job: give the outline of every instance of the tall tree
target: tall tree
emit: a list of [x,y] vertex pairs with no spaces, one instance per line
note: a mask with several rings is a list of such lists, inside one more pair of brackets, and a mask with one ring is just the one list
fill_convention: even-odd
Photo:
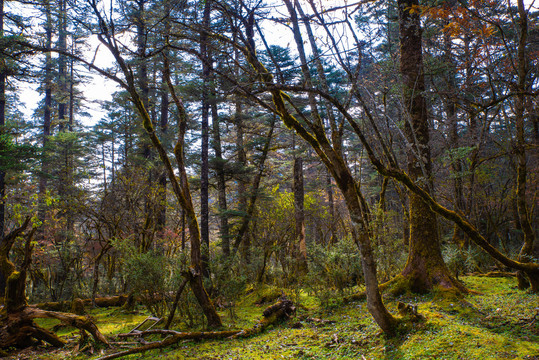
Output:
[[209,208],[208,206],[209,196],[209,118],[211,105],[210,100],[211,95],[210,90],[210,77],[212,62],[210,50],[208,33],[211,25],[210,21],[212,1],[206,0],[203,7],[202,28],[200,39],[200,52],[202,64],[202,72],[201,76],[202,84],[201,121],[201,190],[200,194],[201,198],[201,231],[203,271],[205,276],[209,278]]
[[304,188],[303,158],[296,155],[294,156],[293,173],[293,183],[294,205],[295,229],[295,237],[293,245],[295,249],[294,254],[296,262],[297,273],[302,274],[306,273],[308,269],[307,258],[307,250],[305,234],[305,222],[304,201],[305,197]]
[[[7,68],[4,60],[0,65],[0,135],[4,135],[5,130],[6,98],[6,88]],[[5,225],[5,198],[6,194],[5,173],[4,169],[0,169],[0,247],[4,241]],[[0,39],[3,40],[4,34],[4,0],[0,0]],[[4,297],[4,291],[6,283],[6,275],[0,268],[0,297]]]
[[[45,66],[43,80],[44,97],[42,137],[41,172],[39,179],[39,203],[38,216],[41,223],[45,224],[47,216],[47,212],[45,204],[45,199],[47,195],[47,179],[50,169],[47,158],[48,154],[47,150],[51,133],[52,92],[53,72],[53,65],[51,52],[52,48],[53,23],[52,16],[52,11],[50,1],[46,0],[43,4],[43,10],[45,14]],[[43,236],[43,227],[38,235]]]
[[[352,221],[354,229],[361,252],[362,266],[365,279],[368,309],[378,325],[385,331],[391,334],[394,330],[396,321],[383,304],[378,288],[378,283],[375,263],[368,231],[368,210],[365,199],[352,175],[352,174],[337,143],[331,144],[325,132],[318,110],[317,102],[313,92],[308,92],[311,119],[302,116],[302,123],[293,117],[286,107],[285,102],[290,99],[282,92],[274,87],[274,78],[257,58],[253,41],[249,27],[246,28],[245,55],[271,93],[273,102],[277,113],[286,125],[296,131],[298,135],[310,144],[332,174],[345,199]],[[299,1],[293,4],[290,0],[285,0],[293,28],[293,33],[298,52],[300,57],[303,79],[308,89],[313,89],[313,84],[306,57],[298,19],[295,7],[300,8]]]
[[[429,139],[429,127],[427,106],[425,98],[425,88],[422,47],[422,33],[420,19],[419,4],[417,0],[398,0],[399,21],[400,29],[400,58],[405,115],[405,131],[408,143],[408,172],[412,180],[423,185],[430,194],[433,185],[431,157]],[[438,286],[465,289],[453,279],[443,259],[438,233],[436,215],[422,198],[410,191],[409,195],[410,201],[410,239],[408,261],[401,275],[409,280],[411,288],[415,291],[420,292],[431,290],[434,286]]]
[[149,113],[143,102],[143,96],[136,84],[136,80],[130,66],[125,60],[119,46],[113,30],[114,24],[109,22],[101,13],[96,4],[92,4],[93,13],[98,19],[100,27],[99,39],[104,46],[110,51],[121,70],[124,80],[100,70],[124,88],[129,94],[130,99],[142,119],[142,124],[167,171],[167,176],[177,200],[185,212],[190,235],[190,260],[190,272],[187,274],[192,290],[200,305],[208,321],[208,327],[219,327],[223,324],[204,286],[202,276],[201,238],[199,225],[192,200],[191,192],[187,176],[187,169],[184,150],[188,119],[186,110],[180,97],[177,95],[170,76],[170,70],[168,59],[164,56],[164,75],[170,93],[179,112],[179,134],[174,150],[174,154],[180,179],[176,175],[167,152],[156,133]]
[[[527,174],[528,170],[527,165],[526,149],[527,145],[525,138],[525,109],[528,87],[528,82],[529,62],[527,52],[528,24],[528,15],[523,0],[518,0],[518,26],[519,34],[517,52],[517,83],[515,87],[516,97],[515,113],[516,131],[516,143],[515,150],[517,157],[517,180],[516,197],[519,221],[521,225],[524,235],[524,240],[519,255],[519,261],[525,262],[533,259],[533,251],[536,234],[531,224],[531,215],[527,201]],[[519,288],[527,288],[526,281],[523,274],[519,272]]]
[[[6,99],[6,91],[5,84],[6,86],[7,68],[5,62],[3,61],[0,65],[0,134],[4,134]],[[5,214],[5,171],[0,170],[0,240],[4,238]],[[4,0],[0,0],[0,37],[3,41],[4,33]],[[3,275],[0,273],[0,289],[3,289]]]

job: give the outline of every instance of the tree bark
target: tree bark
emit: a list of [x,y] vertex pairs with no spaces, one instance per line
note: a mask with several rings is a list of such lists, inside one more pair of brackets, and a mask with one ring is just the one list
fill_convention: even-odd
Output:
[[220,122],[217,109],[217,102],[213,101],[211,106],[212,120],[212,131],[213,139],[212,143],[215,156],[215,163],[214,167],[216,175],[218,199],[220,226],[221,245],[224,257],[228,259],[230,255],[230,240],[229,225],[227,211],[228,207],[226,193],[226,183],[224,169],[224,165],[225,161],[222,155],[222,149],[220,133]]
[[301,157],[295,157],[294,161],[293,176],[294,181],[293,185],[294,203],[295,225],[295,236],[294,247],[295,249],[294,254],[296,262],[296,267],[298,274],[304,274],[308,271],[306,242],[305,235],[305,225],[304,202],[304,188],[303,165],[303,161]]
[[[526,97],[527,83],[526,78],[528,71],[528,61],[526,52],[527,38],[528,33],[527,14],[523,0],[518,0],[519,24],[520,35],[517,52],[518,82],[516,88],[517,93],[515,111],[516,133],[516,142],[515,151],[517,158],[517,179],[516,198],[519,220],[524,236],[524,240],[519,255],[519,261],[531,261],[533,258],[533,252],[535,240],[535,232],[531,224],[530,217],[530,213],[528,209],[526,189],[527,189],[527,167],[525,129],[525,121],[524,116]],[[523,275],[520,271],[518,274],[519,282],[519,288],[523,289],[527,287],[528,283],[523,279]],[[537,286],[539,279],[529,279],[535,288],[535,292],[539,290]]]
[[[404,105],[407,118],[405,122],[405,133],[409,144],[407,157],[408,161],[408,172],[412,180],[423,184],[426,189],[432,189],[430,150],[429,143],[429,127],[427,115],[427,107],[424,95],[425,87],[422,54],[422,33],[417,0],[398,0],[400,37],[401,71],[403,86]],[[436,215],[422,198],[411,191],[409,195],[410,227],[410,244],[407,262],[402,272],[402,276],[409,282],[411,290],[415,292],[424,292],[432,290],[436,286],[441,286],[447,288],[462,288],[452,277],[442,257],[440,244],[438,235]]]
[[[167,218],[167,173],[163,166],[159,167],[158,181],[159,193],[158,199],[156,219],[156,230],[161,236],[166,226]],[[162,69],[161,88],[160,90],[161,94],[159,127],[163,136],[167,134],[169,123],[169,119],[170,101],[164,72]],[[164,21],[164,35],[165,39],[168,39],[170,32],[170,22],[167,17]],[[163,1],[164,13],[169,14],[171,5],[170,1]],[[165,56],[169,55],[168,49],[164,49]]]
[[[5,112],[6,98],[5,87],[7,72],[5,65],[1,65],[0,68],[0,134],[4,135],[5,117]],[[5,171],[0,169],[0,247],[4,240],[5,226],[5,192],[6,188],[5,183]],[[4,11],[4,0],[0,0],[0,37],[3,37]],[[2,298],[4,294],[4,290],[6,283],[6,273],[5,275],[0,268],[0,298]]]
[[201,180],[200,197],[201,205],[200,226],[202,250],[202,270],[205,277],[209,277],[209,209],[208,205],[209,197],[209,164],[208,160],[209,140],[209,122],[210,100],[210,83],[211,57],[209,53],[209,39],[207,32],[210,28],[211,0],[206,0],[204,4],[202,26],[205,31],[202,31],[200,37],[200,50],[202,65],[202,77],[201,128]]
[[[39,190],[38,217],[42,224],[46,224],[47,216],[46,204],[47,188],[47,176],[49,172],[47,149],[51,132],[52,91],[53,67],[51,52],[47,51],[45,54],[45,64],[44,85],[45,95],[43,113],[42,149],[41,156],[41,173],[39,177]],[[45,29],[46,41],[45,46],[46,50],[52,49],[52,17],[50,0],[44,1],[44,9],[46,18]],[[43,238],[44,225],[39,229],[39,237]]]
[[[239,97],[235,99],[235,107],[234,122],[236,129],[237,160],[242,168],[247,168],[247,155],[244,144],[244,139],[243,108],[240,98]],[[238,209],[243,218],[241,224],[245,223],[248,224],[249,219],[247,214],[248,210],[247,182],[245,179],[245,175],[241,175],[237,182],[237,189],[239,198],[238,201]],[[235,244],[241,247],[241,252],[244,262],[249,263],[250,242],[248,238],[246,238],[247,227],[246,225],[245,231],[240,227],[235,237]],[[234,249],[238,248],[234,245]]]

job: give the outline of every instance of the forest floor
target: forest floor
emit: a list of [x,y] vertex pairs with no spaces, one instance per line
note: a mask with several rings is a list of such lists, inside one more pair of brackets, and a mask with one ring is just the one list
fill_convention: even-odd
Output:
[[[417,305],[425,320],[404,326],[395,337],[389,338],[383,335],[369,316],[364,301],[347,304],[338,302],[322,307],[318,299],[298,290],[288,295],[299,304],[296,317],[286,322],[270,328],[262,334],[245,339],[232,339],[182,342],[167,348],[130,356],[126,359],[353,359],[514,359],[539,360],[539,296],[517,290],[514,278],[465,277],[461,279],[474,293],[460,299],[456,298],[448,299],[438,295],[413,295],[386,299],[387,306],[393,313],[397,313],[396,306],[398,301]],[[236,306],[233,322],[228,309],[221,313],[226,329],[249,328],[260,318],[263,310],[268,304],[256,304],[268,292],[275,293],[275,289],[266,288],[253,291]],[[108,337],[128,331],[148,316],[142,311],[135,314],[125,314],[115,308],[91,310],[101,331]],[[95,349],[91,352],[79,353],[75,339],[72,345],[63,349],[37,348],[12,355],[9,359],[96,359],[104,354],[119,351]],[[68,329],[63,329],[58,334],[67,338],[76,338],[79,333]],[[48,328],[55,324],[46,320],[40,324]]]

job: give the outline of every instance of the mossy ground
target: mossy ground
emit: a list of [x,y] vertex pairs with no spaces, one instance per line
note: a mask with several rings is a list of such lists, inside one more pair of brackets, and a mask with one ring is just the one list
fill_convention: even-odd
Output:
[[[401,301],[417,304],[419,312],[426,317],[426,321],[406,324],[394,338],[386,338],[379,330],[368,315],[365,302],[360,302],[343,305],[336,304],[330,309],[321,309],[316,300],[305,293],[296,291],[293,295],[300,305],[295,319],[270,329],[264,333],[247,339],[204,341],[187,341],[168,348],[130,356],[130,359],[342,359],[539,359],[539,324],[523,320],[532,318],[539,310],[539,296],[516,290],[516,279],[503,278],[467,277],[463,279],[467,287],[477,292],[462,298],[437,294],[416,296],[410,295],[386,299],[387,307],[396,314],[396,302]],[[230,311],[224,311],[222,315],[226,328],[247,328],[256,322],[267,304],[255,304],[266,293],[275,293],[275,289],[264,288],[246,295],[235,311],[235,321],[231,322]],[[102,332],[107,336],[128,331],[145,318],[144,314],[126,314],[114,309],[104,309],[90,313],[95,317]],[[26,358],[53,359],[62,358],[83,359],[99,357],[99,349],[93,354],[76,354],[73,350],[65,349],[50,352],[39,350],[25,353]],[[63,330],[58,333],[66,337],[76,337],[78,332]],[[309,317],[321,318],[335,323],[308,322]],[[53,322],[43,321],[42,326],[52,326]]]

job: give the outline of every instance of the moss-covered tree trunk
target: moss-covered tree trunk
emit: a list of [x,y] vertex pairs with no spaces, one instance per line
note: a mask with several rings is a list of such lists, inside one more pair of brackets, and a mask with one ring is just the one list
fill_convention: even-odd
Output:
[[11,349],[15,347],[24,348],[32,345],[37,341],[44,341],[54,346],[59,347],[63,346],[65,342],[49,330],[41,328],[34,322],[34,318],[55,318],[68,325],[90,332],[97,342],[108,345],[107,341],[90,318],[66,313],[61,313],[43,310],[27,305],[25,292],[26,282],[26,272],[30,264],[32,249],[31,242],[36,231],[34,228],[25,236],[26,240],[24,256],[24,260],[18,271],[13,263],[9,261],[9,253],[16,239],[23,233],[30,223],[29,216],[20,227],[11,231],[3,240],[0,247],[0,267],[8,275],[5,293],[5,309],[0,315],[0,349]]
[[[5,107],[6,103],[5,92],[6,79],[7,75],[7,70],[5,66],[1,66],[0,69],[0,132],[4,133],[5,117]],[[5,171],[0,168],[0,245],[4,237],[5,215],[5,203],[3,199],[5,198]],[[3,37],[4,11],[4,0],[0,0],[0,38]],[[2,298],[4,289],[6,284],[6,277],[1,268],[0,269],[0,298]]]
[[[532,225],[526,190],[527,188],[527,171],[528,173],[526,150],[527,145],[525,137],[525,107],[527,86],[528,61],[526,45],[528,32],[527,15],[523,0],[518,0],[519,24],[520,33],[517,54],[518,63],[517,64],[518,82],[516,88],[517,95],[515,107],[516,137],[516,142],[515,151],[517,158],[517,177],[516,198],[519,221],[524,235],[524,240],[519,255],[519,261],[524,262],[533,260],[533,251],[535,239],[535,232]],[[521,289],[527,288],[531,284],[533,292],[539,291],[539,279],[529,277],[526,279],[523,273],[518,271],[518,284]]]
[[[411,178],[428,189],[432,188],[430,151],[429,144],[429,128],[427,114],[427,107],[424,95],[425,88],[422,55],[422,33],[417,0],[398,0],[400,33],[401,72],[403,84],[404,106],[406,111],[405,132],[409,143],[408,150],[408,172]],[[410,239],[408,260],[402,273],[413,291],[420,292],[428,291],[438,285],[447,288],[458,287],[462,288],[452,277],[442,257],[438,233],[436,215],[422,198],[415,193],[409,192],[410,226]]]
[[397,320],[389,313],[382,300],[378,285],[376,264],[368,230],[368,224],[365,220],[366,216],[366,204],[358,188],[349,171],[342,169],[341,176],[335,178],[337,184],[344,196],[354,229],[353,233],[357,238],[355,239],[360,248],[362,268],[365,282],[367,301],[367,307],[376,322],[384,332],[391,334],[395,331]]

